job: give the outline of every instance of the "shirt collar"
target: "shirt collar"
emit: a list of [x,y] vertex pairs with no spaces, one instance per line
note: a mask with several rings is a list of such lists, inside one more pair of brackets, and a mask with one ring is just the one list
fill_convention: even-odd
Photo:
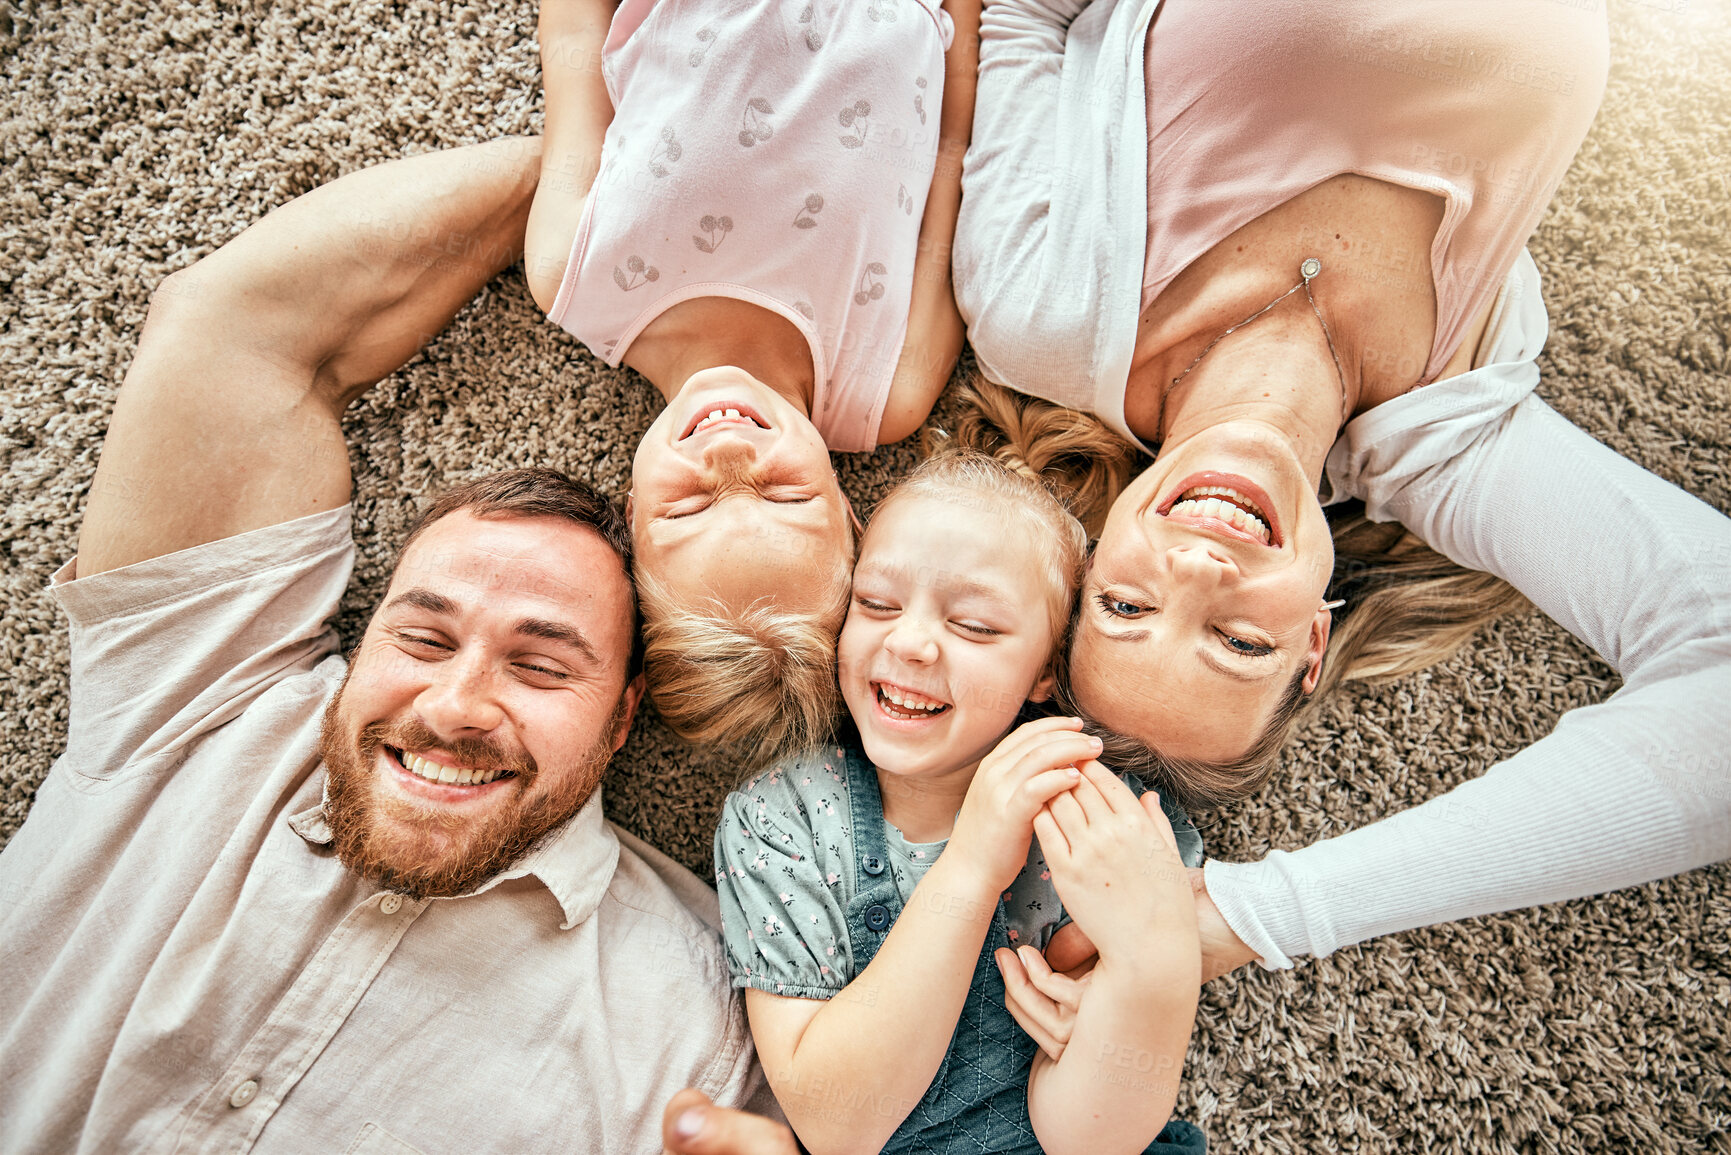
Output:
[[[569,930],[583,922],[594,912],[612,880],[619,856],[619,843],[612,826],[603,819],[602,792],[599,786],[579,811],[518,862],[460,899],[477,896],[508,880],[532,875],[545,885],[559,903],[565,916],[560,929]],[[287,818],[290,828],[310,845],[327,846],[334,839],[321,803]]]

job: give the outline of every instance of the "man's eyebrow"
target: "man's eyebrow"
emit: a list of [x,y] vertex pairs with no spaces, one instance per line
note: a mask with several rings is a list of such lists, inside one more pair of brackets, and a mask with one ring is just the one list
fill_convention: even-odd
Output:
[[[603,661],[591,642],[574,626],[541,618],[523,618],[512,626],[513,633],[543,640],[564,643],[579,651],[588,661],[599,664]],[[458,604],[446,596],[422,587],[415,587],[401,593],[388,603],[387,608],[407,606],[443,616],[456,616],[460,611]]]
[[600,656],[582,632],[573,626],[540,618],[525,618],[518,621],[513,628],[514,632],[520,635],[567,644],[581,652],[587,660],[596,663],[602,662]]
[[420,609],[430,613],[454,617],[458,612],[458,605],[450,598],[419,586],[404,591],[388,603],[387,608],[395,608],[399,606],[407,606]]

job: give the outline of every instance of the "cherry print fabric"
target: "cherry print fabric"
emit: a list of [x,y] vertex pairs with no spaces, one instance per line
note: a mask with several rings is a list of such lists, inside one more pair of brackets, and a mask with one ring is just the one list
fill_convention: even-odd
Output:
[[871,451],[907,330],[919,230],[936,155],[944,62],[953,27],[936,0],[735,0],[626,0],[613,21],[601,65],[616,110],[551,317],[610,365],[618,365],[640,331],[669,307],[697,297],[720,296],[744,300],[784,316],[808,338],[816,372],[812,420],[833,450]]

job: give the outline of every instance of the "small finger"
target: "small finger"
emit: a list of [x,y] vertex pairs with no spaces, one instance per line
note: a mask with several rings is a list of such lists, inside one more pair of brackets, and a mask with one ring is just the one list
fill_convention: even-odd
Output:
[[1068,840],[1053,818],[1049,803],[1035,814],[1033,820],[1033,832],[1039,840],[1041,849],[1049,865],[1056,863],[1067,863],[1071,853],[1071,848]]
[[1000,947],[993,955],[1005,982],[1005,1005],[1022,1028],[1042,1046],[1052,1058],[1056,1059],[1068,1037],[1060,1039],[1055,1030],[1062,1017],[1056,1006],[1042,996],[1029,982],[1019,953]]
[[1056,716],[1038,719],[1019,726],[999,743],[995,752],[998,756],[1014,761],[1018,759],[1029,746],[1037,743],[1048,734],[1079,733],[1082,725],[1079,719],[1072,717]]
[[[1082,835],[1089,824],[1087,817],[1075,795],[1075,790],[1056,796],[1046,805],[1060,828],[1065,831],[1068,838],[1073,839]],[[1080,789],[1086,784],[1079,780],[1076,789]]]
[[1166,815],[1157,791],[1149,790],[1141,796],[1140,802],[1152,821],[1164,844],[1175,853],[1177,852],[1176,838],[1170,820]]
[[1017,1004],[1013,998],[1006,993],[1005,1007],[1019,1027],[1035,1042],[1051,1061],[1056,1062],[1061,1059],[1063,1046],[1050,1036],[1038,1023],[1031,1020]]
[[1118,775],[1098,760],[1091,760],[1080,767],[1084,775],[1100,792],[1101,796],[1114,811],[1122,812],[1133,807],[1137,800],[1136,795]]
[[1039,951],[1031,946],[1023,946],[1016,951],[1024,966],[1029,981],[1034,988],[1060,1006],[1073,1010],[1079,1005],[1086,984],[1053,971]]
[[1078,766],[1101,751],[1101,740],[1091,735],[1070,731],[1057,731],[1039,735],[1020,749],[1016,757],[1015,771],[1020,776],[1030,776],[1045,769],[1061,766]]
[[1076,767],[1066,766],[1045,771],[1023,783],[1019,789],[1028,808],[1027,813],[1044,806],[1048,801],[1060,793],[1071,789],[1081,778],[1081,773]]
[[663,1111],[663,1141],[665,1150],[680,1155],[727,1155],[731,1152],[752,1152],[756,1155],[794,1155],[798,1150],[793,1134],[787,1127],[760,1116],[716,1107],[700,1090],[686,1089],[673,1096]]

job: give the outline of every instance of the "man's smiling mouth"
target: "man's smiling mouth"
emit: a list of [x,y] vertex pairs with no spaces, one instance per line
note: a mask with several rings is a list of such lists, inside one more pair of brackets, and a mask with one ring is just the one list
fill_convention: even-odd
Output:
[[513,772],[497,768],[484,770],[452,766],[392,747],[387,746],[386,750],[405,770],[428,781],[448,785],[485,785],[503,777],[513,777]]

